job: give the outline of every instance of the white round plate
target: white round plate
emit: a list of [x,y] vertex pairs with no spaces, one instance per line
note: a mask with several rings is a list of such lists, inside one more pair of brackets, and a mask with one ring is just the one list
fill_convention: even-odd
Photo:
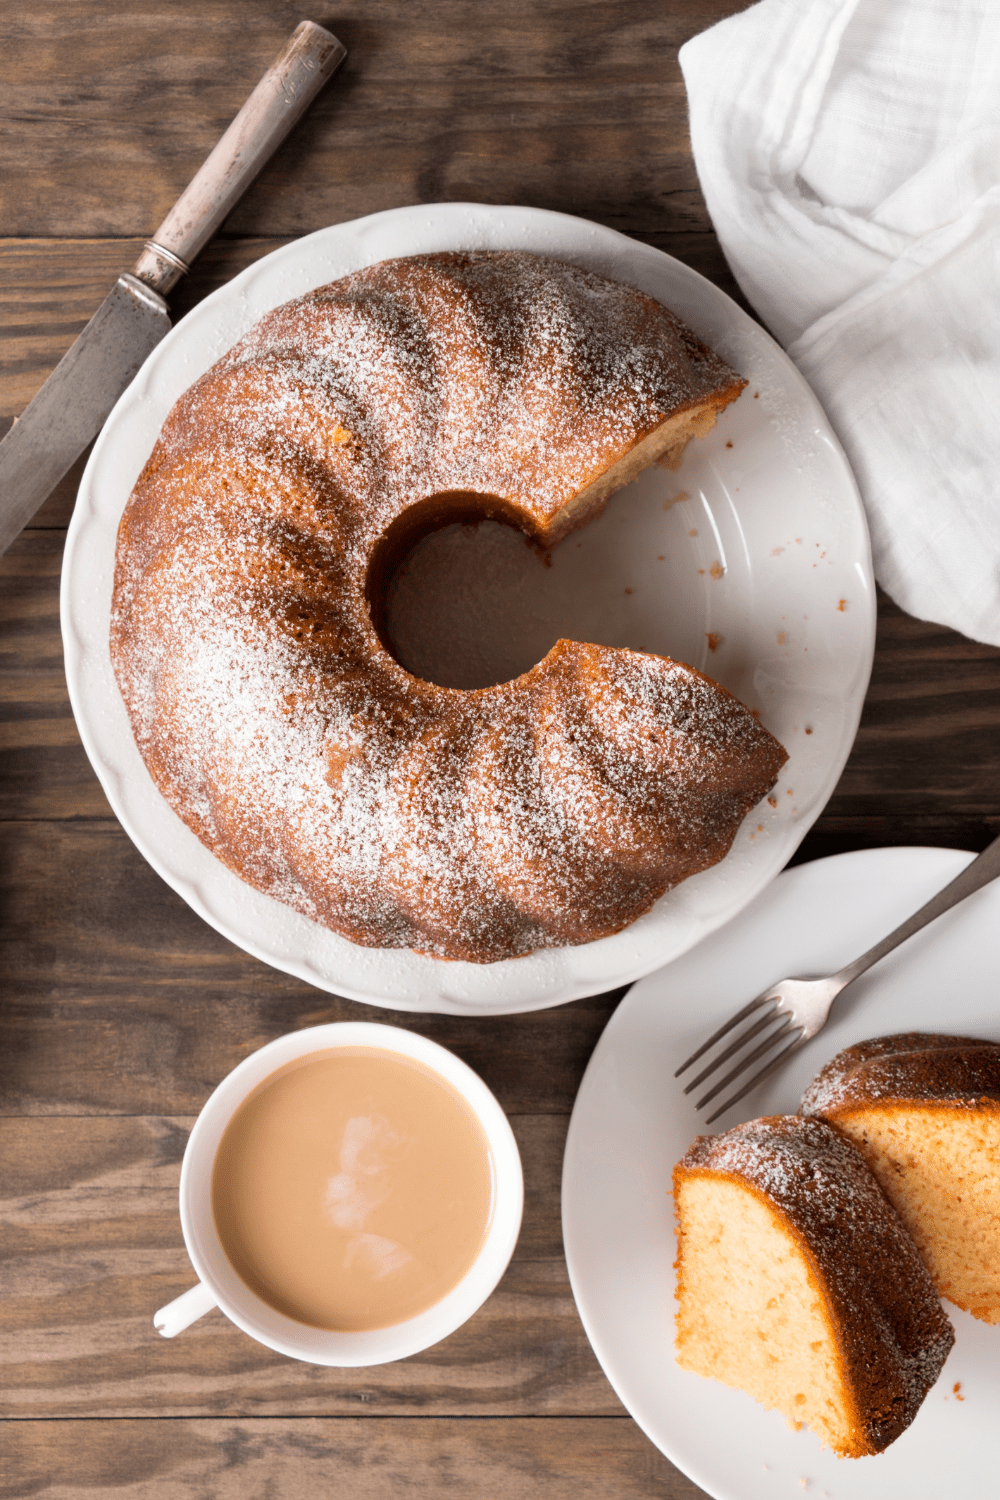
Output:
[[[747,1395],[677,1368],[674,1357],[674,1229],[669,1190],[673,1166],[703,1127],[673,1070],[742,1004],[783,976],[832,973],[876,942],[957,874],[973,857],[951,849],[889,848],[845,854],[785,872],[723,931],[636,986],[618,1007],[593,1054],[577,1098],[567,1142],[562,1187],[564,1241],[574,1294],[587,1334],[618,1396],[655,1445],[716,1500],[872,1500],[928,1500],[995,1493],[1000,1387],[1000,1331],[946,1304],[958,1338],[942,1374],[909,1429],[883,1454],[858,1460],[836,1459],[807,1428],[793,1433],[779,1413],[765,1411]],[[793,1113],[808,1081],[840,1049],[863,1039],[912,1029],[1000,1039],[996,997],[996,935],[1000,928],[1000,882],[993,883],[923,930],[854,984],[814,1042],[713,1126],[716,1131],[762,1114]]]
[[[147,860],[198,913],[241,948],[323,989],[399,1009],[481,1014],[538,1009],[618,986],[653,971],[734,916],[782,868],[831,795],[855,736],[874,651],[874,595],[867,528],[853,477],[816,399],[781,349],[717,287],[664,253],[589,222],[533,209],[447,204],[396,210],[316,232],[265,257],[200,304],[159,345],[113,411],[94,449],[80,488],[64,556],[62,617],[69,690],[81,737],[116,815]],[[674,309],[751,384],[706,440],[691,444],[676,474],[655,467],[618,495],[601,518],[553,554],[552,576],[594,604],[573,617],[577,638],[661,652],[706,670],[750,705],[791,753],[774,800],[750,815],[723,863],[681,885],[626,931],[600,941],[489,965],[443,962],[407,951],[356,947],[247,886],[205,849],[155,790],[135,746],[110,665],[108,628],[117,524],[131,490],[174,401],[270,308],[352,271],[392,256],[464,248],[518,248],[563,258],[640,287]]]

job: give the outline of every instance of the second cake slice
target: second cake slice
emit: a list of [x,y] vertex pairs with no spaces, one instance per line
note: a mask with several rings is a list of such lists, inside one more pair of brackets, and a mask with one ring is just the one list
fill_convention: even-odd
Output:
[[909,1033],[872,1039],[847,1048],[822,1069],[803,1097],[802,1113],[826,1119],[854,1142],[914,1239],[940,1294],[984,1322],[1000,1324],[1000,1045],[994,1042],[937,1034]]

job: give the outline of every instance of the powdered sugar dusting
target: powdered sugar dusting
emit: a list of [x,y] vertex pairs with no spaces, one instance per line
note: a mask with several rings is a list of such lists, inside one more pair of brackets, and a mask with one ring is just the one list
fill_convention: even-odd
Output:
[[455,490],[501,496],[545,526],[558,525],[561,508],[669,411],[735,377],[652,299],[572,267],[521,254],[482,252],[384,263],[275,310],[185,395],[172,412],[121,523],[112,624],[112,656],[140,750],[161,791],[205,843],[250,883],[357,942],[485,961],[614,932],[648,908],[667,886],[723,856],[744,813],[769,790],[784,753],[734,698],[689,669],[651,656],[563,642],[528,674],[500,687],[470,693],[434,687],[406,673],[378,641],[364,595],[371,550],[392,520],[427,495]]
[[714,1172],[743,1181],[766,1199],[801,1242],[830,1313],[843,1354],[846,1377],[855,1391],[860,1419],[878,1452],[909,1424],[936,1378],[954,1342],[954,1333],[914,1243],[854,1146],[822,1120],[787,1115],[749,1121],[717,1137],[698,1137],[677,1168],[677,1172]]
[[836,1116],[840,1111],[858,1107],[863,1109],[883,1103],[931,1104],[943,1107],[973,1109],[985,1104],[1000,1105],[1000,1044],[980,1039],[911,1032],[866,1040],[841,1051],[820,1072],[803,1095],[801,1107],[803,1114]]

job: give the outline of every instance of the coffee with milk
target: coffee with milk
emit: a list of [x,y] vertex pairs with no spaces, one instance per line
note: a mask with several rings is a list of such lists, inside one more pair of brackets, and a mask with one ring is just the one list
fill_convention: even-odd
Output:
[[240,1278],[271,1307],[305,1324],[342,1331],[373,1330],[402,1322],[430,1308],[456,1286],[477,1259],[492,1221],[495,1191],[494,1163],[484,1130],[469,1105],[446,1079],[415,1059],[375,1047],[342,1047],[301,1057],[267,1077],[239,1105],[222,1135],[212,1171],[212,1208],[221,1245]]

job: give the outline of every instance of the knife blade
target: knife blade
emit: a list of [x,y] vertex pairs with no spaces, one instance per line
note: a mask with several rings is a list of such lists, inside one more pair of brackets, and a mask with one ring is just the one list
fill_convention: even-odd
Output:
[[171,325],[166,296],[235,205],[347,53],[335,36],[308,20],[300,24],[143,251],[132,272],[120,275],[112,291],[0,444],[0,555],[8,547],[101,427],[116,402]]
[[0,553],[4,552],[106,420],[118,397],[171,326],[166,301],[134,276],[125,273],[31,402],[0,444]]

